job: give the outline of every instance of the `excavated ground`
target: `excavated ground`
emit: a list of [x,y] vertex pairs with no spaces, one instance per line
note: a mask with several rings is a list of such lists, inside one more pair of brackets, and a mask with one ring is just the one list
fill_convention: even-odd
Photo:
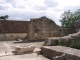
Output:
[[13,41],[0,41],[0,60],[50,60],[41,55],[39,55],[35,53],[28,53],[19,55],[15,55],[11,52],[14,51],[14,46],[22,46],[33,45],[37,48],[40,48],[43,44],[45,42],[27,42]]

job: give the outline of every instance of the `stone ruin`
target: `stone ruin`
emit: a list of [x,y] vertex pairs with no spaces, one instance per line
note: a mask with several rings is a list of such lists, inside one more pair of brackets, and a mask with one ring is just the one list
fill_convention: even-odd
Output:
[[58,37],[62,36],[61,32],[62,34],[61,27],[57,25],[54,21],[48,18],[43,16],[44,17],[38,18],[34,18],[30,20],[29,29],[29,33],[28,37],[29,35],[29,40],[38,40],[45,39],[45,37]]
[[[44,56],[51,58],[52,60],[80,60],[80,50],[77,50],[80,49],[80,21],[78,21],[72,24],[70,29],[65,29],[63,31],[65,33],[66,32],[66,34],[64,34],[64,36],[63,37],[55,37],[55,38],[45,38],[45,43],[43,44],[43,47],[41,48],[41,52]],[[69,33],[73,33],[73,34],[69,34]],[[70,30],[69,32],[68,30]],[[74,48],[76,48],[75,50]],[[66,30],[66,31],[65,31]],[[72,30],[73,30],[73,31]],[[66,36],[65,36],[66,35]],[[49,51],[49,52],[48,52]]]
[[[78,22],[76,22],[73,24],[71,29],[76,29],[74,30],[73,31],[73,32],[71,32],[71,30],[69,29],[63,29],[59,26],[55,24],[55,22],[50,19],[49,19],[45,17],[40,17],[42,18],[31,19],[30,22],[29,26],[29,30],[27,38],[30,40],[40,40],[38,39],[42,40],[40,39],[45,39],[45,42],[41,48],[41,51],[38,52],[42,52],[40,53],[47,57],[53,60],[80,60],[80,50],[77,50],[79,47],[80,49],[80,23]],[[23,46],[24,47],[19,46],[20,47],[16,46],[15,49],[15,50],[18,54],[22,54],[28,52],[33,52],[35,48],[35,47],[31,45],[29,46],[25,46],[27,47]],[[72,49],[74,48],[78,48],[76,49]],[[74,32],[78,32],[76,33],[75,34]],[[71,33],[72,33],[73,33],[73,34],[68,34]],[[65,36],[66,35],[68,36]]]
[[[60,37],[50,38],[46,38],[45,40],[45,44],[44,42],[43,46],[41,50],[43,51],[41,51],[43,55],[44,55],[54,60],[80,60],[80,52],[79,54],[80,50],[76,50],[79,49],[80,49],[80,30],[79,32],[72,34],[67,35],[69,36]],[[75,48],[76,48],[76,49],[72,49]],[[49,54],[48,52],[49,50]],[[70,47],[71,47],[71,48],[70,49]],[[65,55],[64,56],[64,54],[65,54]]]
[[[3,40],[1,41],[6,40],[14,40],[20,38],[24,40],[27,40],[25,39],[30,40],[42,40],[46,38],[44,37],[58,37],[62,36],[62,28],[59,26],[52,20],[44,16],[39,18],[33,18],[29,20],[31,21],[19,21],[5,20],[6,21],[2,20],[0,22],[0,34],[1,32],[0,36],[0,40]],[[24,37],[23,35],[24,33]]]
[[59,45],[59,44],[63,46],[74,47],[80,47],[80,30],[79,32],[72,34],[68,34],[70,35],[62,37],[50,38],[46,38],[45,41],[44,46],[52,46]]
[[74,49],[69,47],[59,46],[43,46],[41,49],[41,53],[46,57],[50,58],[52,60],[80,60],[80,50]]

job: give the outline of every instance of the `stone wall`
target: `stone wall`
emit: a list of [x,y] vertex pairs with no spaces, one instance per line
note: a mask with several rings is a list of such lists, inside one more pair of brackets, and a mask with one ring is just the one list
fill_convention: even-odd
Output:
[[28,33],[29,31],[29,21],[19,21],[7,20],[0,20],[0,33]]
[[62,36],[68,36],[66,35],[71,34],[75,32],[69,28],[62,28]]
[[80,31],[80,20],[77,21],[71,24],[70,28],[73,32],[77,32]]
[[18,39],[16,37],[12,37],[0,36],[0,41],[12,41]]
[[9,41],[19,39],[24,39],[27,35],[27,33],[6,33],[4,34],[0,34],[0,41],[8,41],[11,40]]
[[79,21],[73,22],[70,26],[70,28],[62,28],[62,36],[67,36],[69,34],[75,33],[79,31],[80,31],[80,19]]
[[[7,37],[7,36],[12,34],[12,37],[14,35],[16,36],[17,33],[21,34],[20,33],[27,33],[28,35],[26,36],[28,40],[42,40],[42,39],[45,39],[45,37],[59,37],[59,36],[62,36],[62,30],[61,27],[57,25],[54,21],[44,16],[40,18],[33,18],[30,21],[13,21],[13,20],[2,20],[0,21],[0,32],[1,34],[6,34]],[[24,36],[25,37],[25,36]],[[26,38],[25,39],[26,39]]]
[[61,46],[45,46],[41,47],[41,53],[45,56],[53,60],[80,60],[80,50],[75,49],[67,47]]
[[60,31],[61,33],[60,29],[61,29],[54,21],[50,19],[45,17],[40,17],[42,18],[34,18],[30,20],[29,29],[29,40],[33,40],[44,39],[46,37],[53,37],[58,36],[56,37],[61,36]]
[[[4,34],[5,33],[8,35],[12,34],[15,35],[18,33],[20,34],[21,33],[26,33],[29,34],[25,37],[24,35],[25,39],[32,40],[38,40],[45,39],[45,37],[58,37],[65,36],[71,33],[73,31],[71,30],[66,28],[64,29],[59,26],[52,20],[44,16],[43,17],[37,18],[33,18],[29,21],[20,21],[6,20],[1,20],[0,23],[0,33]],[[23,37],[23,34],[22,35]]]
[[66,46],[74,48],[80,48],[80,31],[78,32],[73,34],[69,34],[68,36],[61,37],[51,38],[47,38],[45,39],[45,43],[42,45],[47,46],[54,46],[59,45]]

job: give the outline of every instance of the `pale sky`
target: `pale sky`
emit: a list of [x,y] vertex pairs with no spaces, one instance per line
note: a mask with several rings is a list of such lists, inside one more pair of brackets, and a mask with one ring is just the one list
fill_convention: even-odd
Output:
[[59,21],[60,20],[60,16],[63,12],[68,10],[75,11],[78,9],[80,9],[80,0],[0,0],[0,16],[9,15],[9,20],[26,20],[26,21],[31,19],[32,18],[38,18],[44,16],[45,16],[55,21],[57,23],[55,24],[61,25]]

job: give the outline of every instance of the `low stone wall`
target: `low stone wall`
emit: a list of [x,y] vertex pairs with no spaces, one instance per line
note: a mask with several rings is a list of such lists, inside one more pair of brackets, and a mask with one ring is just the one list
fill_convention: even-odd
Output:
[[7,41],[11,40],[24,39],[27,35],[27,33],[7,33],[3,34],[0,34],[0,41]]
[[80,31],[78,32],[73,34],[69,34],[68,36],[61,37],[51,38],[47,38],[45,39],[45,43],[42,45],[47,46],[54,46],[59,45],[71,47],[76,48],[80,48]]
[[24,37],[28,34],[26,33],[5,33],[5,36],[8,37]]
[[41,48],[41,52],[44,56],[48,57],[53,60],[80,60],[80,50],[75,49],[67,47],[59,46],[44,46],[42,47]]
[[0,37],[0,41],[9,41],[16,40],[16,37]]
[[0,41],[10,41],[22,39],[24,38],[16,37],[12,37],[0,36]]

